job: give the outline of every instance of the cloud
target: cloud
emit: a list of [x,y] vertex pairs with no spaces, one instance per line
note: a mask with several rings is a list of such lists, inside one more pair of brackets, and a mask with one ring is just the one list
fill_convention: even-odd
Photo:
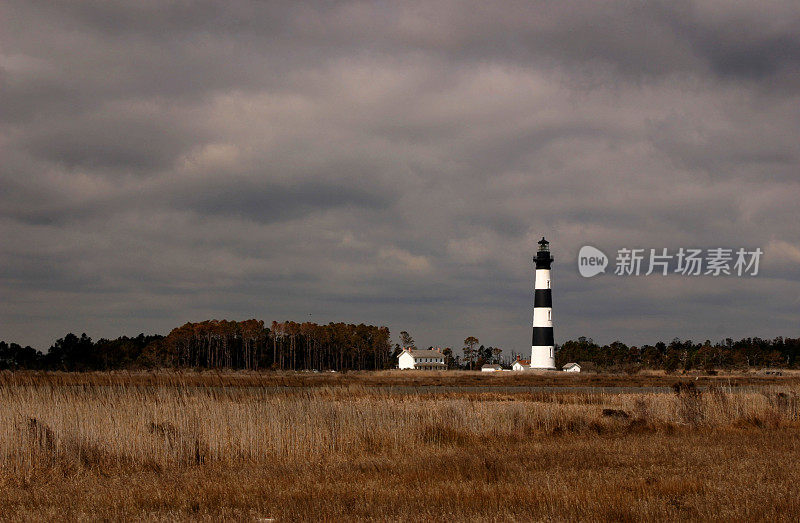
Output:
[[383,263],[400,268],[412,274],[417,273],[425,273],[431,270],[431,263],[425,256],[415,255],[405,250],[394,247],[386,247],[380,249],[378,253],[379,260]]
[[[556,338],[587,335],[601,341],[789,335],[795,327],[800,278],[796,268],[800,103],[800,10],[795,2],[771,1],[754,5],[719,2],[512,2],[501,5],[442,1],[293,3],[121,2],[5,2],[0,13],[0,246],[3,338],[44,347],[70,329],[105,336],[167,330],[180,322],[218,317],[372,322],[411,332],[421,345],[457,345],[468,335],[520,353],[529,341],[533,252],[542,234],[553,240]],[[763,247],[763,272],[754,279],[579,278],[577,250],[587,244],[610,250],[622,247]]]

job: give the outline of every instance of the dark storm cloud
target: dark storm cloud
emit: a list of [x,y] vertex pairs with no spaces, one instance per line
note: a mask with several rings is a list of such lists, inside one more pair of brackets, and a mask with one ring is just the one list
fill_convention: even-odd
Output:
[[[420,343],[457,345],[467,334],[520,353],[529,340],[531,253],[542,234],[553,240],[557,338],[588,335],[602,341],[792,335],[800,300],[800,234],[796,228],[800,154],[800,9],[795,2],[732,4],[725,2],[439,2],[5,2],[0,5],[0,248],[3,338],[43,346],[70,329],[107,336],[166,330],[181,322],[214,317],[364,321],[412,331]],[[765,251],[761,276],[749,280],[669,277],[580,279],[574,267],[578,249],[586,243],[603,248],[761,246]]]
[[390,200],[387,196],[369,192],[357,187],[344,187],[339,185],[324,183],[303,183],[287,187],[275,184],[237,180],[218,180],[211,184],[206,184],[196,192],[183,195],[179,194],[175,197],[174,206],[185,205],[200,214],[223,215],[265,223],[300,217],[316,211],[323,211],[337,207],[346,207],[378,209],[389,205]]
[[726,77],[762,80],[786,71],[796,75],[800,61],[800,37],[793,28],[799,20],[797,12],[786,2],[780,12],[770,12],[769,5],[762,12],[756,4],[737,12],[743,6],[731,6],[730,10],[723,4],[718,5],[716,10],[711,10],[703,16],[697,14],[696,10],[684,5],[684,13],[692,13],[688,16],[674,13],[670,16],[671,24],[676,34],[688,40],[695,53],[704,59],[714,73]]
[[25,140],[29,153],[44,160],[62,165],[71,170],[82,168],[96,170],[152,172],[167,167],[197,139],[190,132],[171,129],[164,122],[142,121],[105,115],[92,121],[78,123],[73,121],[57,124],[42,130]]

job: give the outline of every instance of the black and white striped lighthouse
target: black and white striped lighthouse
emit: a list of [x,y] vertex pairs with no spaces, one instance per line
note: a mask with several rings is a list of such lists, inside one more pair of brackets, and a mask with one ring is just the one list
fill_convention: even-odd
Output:
[[543,237],[538,243],[539,249],[533,260],[535,264],[535,270],[533,330],[530,366],[535,369],[555,369],[554,344],[552,317],[551,274],[551,265],[554,260],[550,253],[549,242]]

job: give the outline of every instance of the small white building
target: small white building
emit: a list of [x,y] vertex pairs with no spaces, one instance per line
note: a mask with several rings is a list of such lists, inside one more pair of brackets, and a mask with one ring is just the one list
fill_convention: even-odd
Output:
[[446,370],[446,366],[444,360],[444,355],[438,350],[420,350],[404,349],[398,357],[398,369],[432,370]]
[[530,359],[517,359],[512,366],[512,371],[522,371],[530,369]]
[[566,364],[561,368],[565,372],[581,372],[581,368],[579,364],[574,362],[571,362]]
[[502,366],[498,364],[486,364],[481,367],[481,371],[484,372],[491,372],[502,371]]

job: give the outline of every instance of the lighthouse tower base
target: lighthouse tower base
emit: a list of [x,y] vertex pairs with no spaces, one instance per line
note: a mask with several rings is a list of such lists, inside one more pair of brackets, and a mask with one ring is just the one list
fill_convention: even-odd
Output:
[[533,369],[548,370],[556,370],[554,355],[554,346],[532,346],[531,353],[530,367]]

